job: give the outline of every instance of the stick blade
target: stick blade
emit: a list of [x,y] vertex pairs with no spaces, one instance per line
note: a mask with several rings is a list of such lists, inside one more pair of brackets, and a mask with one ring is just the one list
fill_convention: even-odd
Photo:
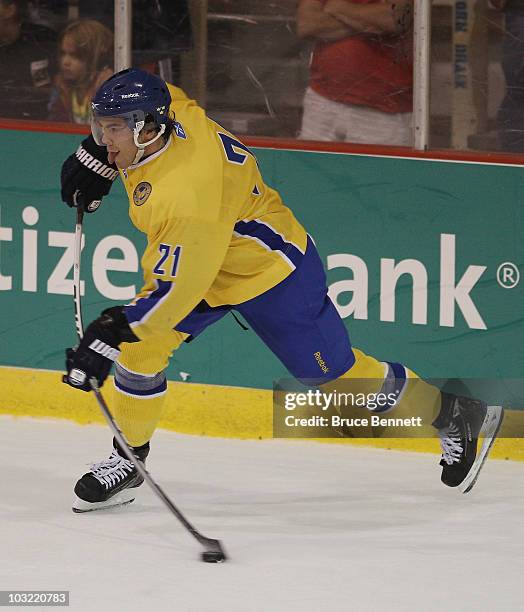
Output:
[[221,563],[227,560],[228,558],[219,540],[208,538],[203,537],[200,541],[202,545],[207,549],[201,553],[201,560],[207,563]]

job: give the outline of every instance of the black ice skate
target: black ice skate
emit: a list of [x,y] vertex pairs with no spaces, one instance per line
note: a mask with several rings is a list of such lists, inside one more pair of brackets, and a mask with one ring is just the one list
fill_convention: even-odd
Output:
[[[125,457],[123,451],[120,455],[117,443],[113,440],[114,447],[111,456],[107,459],[91,465],[90,470],[77,481],[74,491],[77,496],[72,508],[73,512],[82,513],[131,503],[135,497],[135,489],[142,484],[143,480],[132,463]],[[134,448],[135,456],[145,463],[149,450],[149,442],[140,447]]]
[[[480,471],[495,440],[502,422],[504,412],[501,406],[489,406],[482,401],[442,392],[442,406],[439,415],[432,425],[438,429],[442,451],[441,461],[442,471],[441,479],[444,484],[450,487],[459,487],[462,493],[466,493],[472,489],[478,477]],[[479,438],[483,439],[479,450]]]

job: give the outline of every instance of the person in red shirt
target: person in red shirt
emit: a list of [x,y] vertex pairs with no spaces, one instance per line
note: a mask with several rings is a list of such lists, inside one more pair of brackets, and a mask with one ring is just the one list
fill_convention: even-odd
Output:
[[335,140],[369,144],[412,145],[412,91],[413,75],[412,0],[385,1],[367,0],[300,0],[297,15],[297,31],[299,38],[315,40],[310,71],[310,80],[304,101],[304,111],[300,138],[314,140]]

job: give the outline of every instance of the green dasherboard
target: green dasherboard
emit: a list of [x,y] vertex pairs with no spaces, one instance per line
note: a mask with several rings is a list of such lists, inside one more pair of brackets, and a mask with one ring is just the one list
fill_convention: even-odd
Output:
[[[266,182],[277,189],[312,236],[328,269],[329,288],[346,322],[354,345],[384,360],[401,361],[425,377],[520,378],[524,371],[524,307],[522,274],[524,261],[524,172],[518,167],[283,150],[255,149]],[[70,268],[75,214],[59,201],[59,173],[62,160],[77,146],[80,136],[3,130],[0,147],[0,365],[62,370],[64,347],[75,344]],[[140,287],[139,258],[145,242],[127,218],[127,200],[119,180],[98,212],[85,218],[86,243],[82,263],[82,277],[85,282],[84,317],[87,322],[109,305],[127,302]],[[287,374],[283,367],[252,331],[243,331],[229,315],[175,354],[168,372],[169,379],[215,384],[270,388],[273,380]]]

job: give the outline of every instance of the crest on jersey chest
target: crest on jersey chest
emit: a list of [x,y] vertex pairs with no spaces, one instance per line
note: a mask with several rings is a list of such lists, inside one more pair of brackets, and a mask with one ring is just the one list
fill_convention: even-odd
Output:
[[152,191],[152,187],[150,183],[146,182],[140,182],[134,190],[133,195],[133,201],[136,206],[142,206],[146,202],[150,195]]

